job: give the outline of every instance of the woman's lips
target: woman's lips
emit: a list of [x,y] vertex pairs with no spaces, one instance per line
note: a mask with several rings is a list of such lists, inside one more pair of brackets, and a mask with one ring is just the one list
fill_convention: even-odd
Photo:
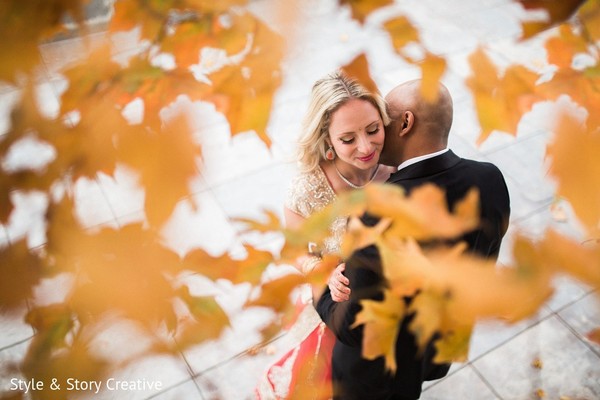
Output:
[[370,154],[370,155],[363,157],[358,157],[359,160],[365,162],[367,162],[371,160],[375,157],[376,152],[375,151]]

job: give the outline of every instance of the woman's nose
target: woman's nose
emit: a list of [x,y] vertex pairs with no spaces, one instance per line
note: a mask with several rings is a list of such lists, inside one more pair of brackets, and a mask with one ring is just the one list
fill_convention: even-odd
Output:
[[361,135],[358,139],[358,151],[365,154],[366,155],[370,154],[372,151],[372,146],[367,136],[365,135]]

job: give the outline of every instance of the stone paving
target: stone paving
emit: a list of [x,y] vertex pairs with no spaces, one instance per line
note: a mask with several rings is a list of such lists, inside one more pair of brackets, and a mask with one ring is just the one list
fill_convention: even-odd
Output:
[[[539,104],[523,119],[516,137],[496,131],[481,147],[474,144],[479,131],[471,97],[463,82],[469,74],[467,56],[481,45],[500,66],[518,62],[533,68],[543,68],[545,55],[538,39],[519,43],[521,8],[507,0],[406,0],[373,15],[363,27],[351,20],[347,10],[340,12],[333,1],[310,0],[293,3],[305,23],[297,29],[297,42],[284,67],[284,82],[277,96],[268,132],[274,144],[268,150],[252,132],[231,137],[225,120],[211,105],[179,100],[176,106],[188,109],[194,115],[204,156],[196,180],[192,183],[199,210],[194,210],[183,200],[164,231],[166,243],[181,254],[199,246],[216,255],[248,243],[270,250],[281,246],[281,237],[243,235],[232,217],[258,217],[264,208],[281,212],[286,186],[296,171],[291,156],[313,81],[350,60],[361,50],[368,53],[372,75],[384,94],[399,82],[417,77],[419,72],[395,55],[386,35],[377,27],[392,15],[403,13],[417,26],[428,49],[449,59],[449,70],[443,78],[455,100],[455,118],[449,146],[462,157],[491,161],[505,173],[513,205],[510,227],[501,251],[500,263],[511,263],[510,249],[516,231],[537,238],[550,226],[576,238],[580,231],[566,203],[566,220],[556,218],[551,209],[556,185],[548,178],[544,147],[552,137],[550,129],[556,104]],[[584,339],[585,332],[600,324],[600,305],[597,296],[587,287],[566,277],[555,280],[556,294],[534,317],[511,326],[494,320],[479,324],[474,332],[468,362],[455,364],[446,379],[426,384],[422,400],[500,399],[507,400],[537,399],[536,391],[543,390],[547,399],[600,399],[600,347]],[[242,312],[241,307],[249,291],[245,285],[233,286],[223,281],[213,284],[195,274],[183,278],[195,293],[215,294],[232,319],[232,328],[217,342],[194,347],[177,357],[156,356],[143,358],[114,373],[115,378],[158,380],[164,385],[162,391],[108,392],[82,398],[117,399],[252,399],[254,386],[266,366],[281,355],[293,339],[285,335],[257,353],[249,352],[259,341],[258,329],[270,314],[265,311]],[[80,220],[91,229],[104,225],[119,226],[143,219],[142,207],[143,195],[136,188],[133,174],[122,167],[113,179],[99,174],[95,180],[80,180],[75,189]],[[74,39],[42,47],[46,71],[39,83],[39,101],[46,115],[57,116],[60,95],[68,85],[56,71],[83,52],[81,41]],[[0,246],[27,235],[30,247],[44,244],[43,218],[45,199],[35,195],[19,195],[20,205],[9,225],[0,227]],[[4,366],[22,357],[34,332],[17,316],[0,315],[0,392],[9,389],[12,375]],[[98,337],[97,346],[116,361],[141,352],[147,344],[134,325],[117,319]],[[47,304],[57,301],[58,288],[68,284],[68,278],[61,276],[44,282],[35,292],[40,302]],[[6,87],[0,89],[0,134],[6,132],[9,107],[20,94]],[[254,0],[249,7],[270,24],[277,20],[277,0]],[[135,34],[112,37],[120,51],[116,58],[136,52]],[[108,40],[101,32],[92,36],[93,41]],[[575,107],[566,99],[560,99],[559,106]],[[543,368],[533,368],[534,360],[541,360]]]

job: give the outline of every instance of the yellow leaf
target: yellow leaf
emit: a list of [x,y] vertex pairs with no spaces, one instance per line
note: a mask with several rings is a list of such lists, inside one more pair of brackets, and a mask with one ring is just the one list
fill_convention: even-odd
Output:
[[368,90],[372,93],[378,93],[377,86],[373,80],[370,75],[368,63],[365,53],[361,53],[361,54],[354,58],[352,61],[341,68],[344,73],[348,76],[356,80]]
[[293,289],[305,282],[304,277],[297,274],[289,274],[265,283],[261,287],[261,292],[259,296],[246,302],[245,307],[265,307],[270,308],[279,313],[284,313],[291,308],[290,295]]
[[163,125],[160,132],[154,132],[143,129],[131,129],[120,136],[119,155],[121,160],[135,169],[140,175],[140,181],[146,191],[145,200],[145,206],[146,216],[151,225],[158,227],[169,218],[178,202],[189,194],[189,183],[192,178],[197,175],[196,158],[200,156],[199,146],[195,143],[188,118],[182,114],[174,117]]
[[383,24],[383,28],[389,33],[395,50],[401,54],[401,50],[408,44],[413,42],[420,43],[419,33],[418,31],[406,16],[400,16],[387,21]]
[[578,53],[586,52],[586,44],[582,37],[574,34],[571,27],[567,25],[561,25],[559,30],[560,34],[558,37],[553,37],[547,40],[545,46],[548,56],[548,62],[557,66],[560,68],[571,68],[573,57]]
[[404,239],[391,235],[385,235],[376,243],[379,250],[382,262],[384,276],[389,284],[391,293],[396,296],[411,296],[424,286],[426,279],[433,267],[428,259],[427,259],[414,239]]
[[597,2],[591,1],[586,1],[578,11],[578,17],[581,22],[585,27],[586,30],[589,35],[592,42],[597,42],[600,38],[600,7]]
[[348,4],[352,13],[352,17],[360,22],[364,24],[365,20],[370,14],[378,9],[388,5],[393,4],[393,0],[339,0],[339,4],[343,6]]
[[442,337],[436,342],[436,348],[437,352],[433,362],[439,363],[456,362],[465,362],[467,359],[472,331],[472,325],[461,325],[453,328],[443,333]]
[[371,227],[366,226],[356,217],[352,217],[349,221],[345,234],[342,240],[341,258],[347,259],[354,251],[371,245],[376,243],[377,239],[390,225],[391,221],[390,219],[381,219],[375,226]]
[[7,310],[17,307],[23,306],[24,302],[32,297],[34,288],[39,282],[43,275],[43,271],[40,259],[29,250],[25,239],[22,240],[0,249],[0,308]]
[[245,131],[254,130],[264,143],[270,147],[271,141],[266,130],[274,94],[281,82],[281,69],[280,65],[283,55],[283,38],[255,17],[248,15],[244,20],[244,25],[251,25],[252,39],[252,46],[239,65],[226,66],[209,75],[212,85],[210,93],[206,100],[213,102],[218,110],[224,114],[229,122],[232,135]]
[[[192,316],[197,324],[191,324],[187,326],[196,326],[202,329],[192,329],[196,336],[191,344],[196,344],[206,340],[216,339],[220,337],[224,329],[230,326],[229,320],[228,316],[212,296],[197,296],[191,295],[188,286],[182,286],[177,293],[187,306]],[[184,326],[184,333],[186,329]]]
[[185,8],[191,8],[195,9],[200,12],[208,14],[217,14],[222,13],[228,11],[233,7],[245,6],[247,4],[248,0],[222,0],[218,1],[210,0],[183,0],[183,4],[185,5]]
[[528,38],[540,32],[569,19],[573,14],[586,0],[573,0],[553,1],[551,2],[543,0],[518,0],[526,10],[547,10],[548,18],[543,21],[527,22],[523,22],[523,38]]
[[[129,31],[139,25],[141,29],[141,40],[146,39],[153,43],[157,38],[167,20],[167,13],[169,8],[173,6],[175,0],[168,0],[159,2],[142,0],[117,0],[114,5],[114,12],[109,25],[109,32]],[[158,3],[163,6],[157,8]]]
[[551,161],[550,174],[558,181],[558,194],[570,202],[576,214],[592,235],[598,232],[600,225],[600,186],[596,184],[600,171],[600,164],[597,159],[600,149],[600,132],[592,126],[586,128],[576,119],[568,115],[564,115],[559,122],[553,140],[548,147],[548,155]]
[[421,92],[424,100],[433,103],[437,101],[439,90],[439,83],[446,69],[446,60],[443,58],[428,52],[421,64],[422,76]]
[[529,111],[535,102],[541,100],[536,93],[536,82],[539,75],[519,65],[509,67],[502,76],[481,48],[469,56],[469,61],[474,75],[467,78],[466,82],[474,96],[477,113],[482,130],[478,141],[479,145],[495,130],[516,134],[518,124],[523,114]]
[[600,288],[600,247],[596,246],[592,247],[585,246],[555,232],[556,231],[550,230],[539,244],[540,262],[552,266],[562,273],[566,273],[595,288]]
[[0,48],[0,57],[3,61],[0,65],[0,80],[15,82],[17,72],[29,73],[40,64],[41,60],[38,45],[64,30],[63,19],[67,13],[75,23],[83,22],[83,7],[89,2],[85,0],[48,0],[40,2],[12,0],[3,0],[0,4],[0,37],[2,37],[2,44]]
[[399,327],[399,323],[404,317],[406,311],[404,301],[388,291],[384,293],[384,301],[379,301],[365,300],[361,301],[362,309],[356,316],[356,319],[352,327],[364,325],[364,330],[362,348],[362,353],[363,357],[372,360],[381,356],[385,357],[385,366],[392,371],[396,371],[395,350],[395,345]]
[[388,185],[371,185],[365,189],[368,196],[368,205],[367,212],[374,215],[386,216],[391,219],[392,223],[386,234],[400,238],[411,237],[417,240],[422,240],[457,237],[476,228],[479,220],[479,211],[478,207],[479,195],[476,189],[470,190],[457,206],[454,215],[448,212],[444,191],[432,184],[427,184],[414,189],[409,197],[405,196],[403,191],[396,186]]
[[410,325],[411,330],[415,335],[420,349],[423,349],[427,343],[431,340],[434,334],[442,328],[445,311],[445,306],[447,299],[441,294],[431,291],[425,290],[416,295],[410,305],[409,311],[416,314]]
[[234,284],[248,282],[254,285],[258,284],[266,267],[274,260],[271,252],[261,251],[246,245],[247,256],[241,260],[235,260],[226,255],[215,257],[211,256],[203,250],[198,249],[194,250],[186,255],[183,261],[183,267],[192,271],[197,272],[215,281],[219,279],[226,279],[230,281]]

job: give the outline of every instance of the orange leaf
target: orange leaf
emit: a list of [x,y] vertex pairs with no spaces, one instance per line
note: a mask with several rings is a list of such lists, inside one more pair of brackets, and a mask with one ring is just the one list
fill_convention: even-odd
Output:
[[183,4],[185,5],[185,8],[192,8],[207,14],[217,14],[222,13],[228,11],[233,7],[240,6],[245,6],[248,1],[246,0],[222,0],[218,1],[210,0],[183,0]]
[[586,52],[586,44],[582,37],[574,34],[571,27],[567,25],[560,25],[560,36],[550,38],[545,45],[548,56],[548,62],[562,68],[571,68],[573,57],[578,53]]
[[361,300],[362,309],[357,315],[353,327],[364,325],[364,330],[362,348],[362,354],[364,358],[372,360],[381,356],[385,356],[385,364],[388,369],[392,371],[396,371],[395,344],[400,324],[399,323],[405,315],[405,304],[403,299],[397,297],[388,291],[384,292],[384,301]]
[[261,287],[261,293],[257,298],[250,300],[245,304],[245,307],[265,307],[270,308],[277,312],[284,312],[289,311],[292,307],[290,300],[290,295],[293,289],[294,289],[306,281],[303,276],[296,274],[289,274],[265,283]]
[[222,279],[226,279],[235,284],[246,282],[255,285],[259,283],[264,271],[273,260],[271,252],[261,251],[246,245],[247,256],[242,260],[234,260],[225,254],[219,257],[212,257],[203,250],[197,249],[187,254],[183,262],[184,267],[191,270],[199,273],[213,280]]
[[7,309],[23,306],[25,301],[31,298],[33,294],[33,289],[39,282],[42,277],[43,273],[42,267],[39,258],[29,251],[25,238],[13,244],[0,249],[0,308]]
[[547,11],[548,17],[545,21],[527,22],[523,22],[523,38],[528,38],[540,32],[569,19],[575,12],[586,0],[571,0],[553,1],[551,2],[543,0],[518,0],[526,10],[543,10]]
[[541,100],[537,95],[535,85],[539,75],[521,66],[510,66],[502,76],[481,48],[470,56],[469,60],[473,73],[466,81],[467,84],[474,96],[478,116],[482,131],[477,143],[481,143],[495,130],[516,134],[518,124],[523,114],[529,111],[535,102]]
[[576,214],[583,223],[593,234],[597,232],[600,221],[600,211],[597,205],[600,201],[600,187],[596,184],[600,171],[600,165],[596,159],[600,151],[600,134],[594,127],[586,128],[576,119],[568,115],[564,115],[559,123],[553,140],[548,149],[548,154],[551,161],[550,173],[558,181],[558,194],[569,201],[573,207]]
[[[188,286],[182,286],[177,293],[187,306],[190,312],[197,324],[190,325],[195,326],[202,329],[192,329],[196,336],[191,344],[196,344],[206,340],[215,339],[219,338],[224,329],[230,325],[228,316],[212,296],[195,296],[191,295]],[[185,336],[187,327],[184,327],[182,336]]]
[[141,40],[146,39],[153,43],[157,38],[167,20],[167,13],[170,7],[174,5],[175,0],[168,0],[159,2],[142,0],[117,0],[114,5],[114,12],[109,27],[110,32],[128,31],[139,25],[141,26]]
[[446,69],[446,60],[443,58],[427,52],[425,59],[421,62],[422,78],[421,90],[423,99],[431,103],[436,102],[439,94],[439,83]]
[[579,9],[578,16],[579,19],[585,28],[590,37],[591,41],[594,43],[600,40],[600,8],[597,2],[588,1],[583,4],[583,6]]
[[593,330],[586,335],[588,339],[598,344],[600,344],[600,328],[597,328]]
[[389,33],[393,44],[396,51],[400,53],[403,48],[408,44],[414,42],[420,42],[419,33],[412,23],[404,16],[400,16],[387,21],[383,24],[383,28]]
[[248,16],[242,20],[244,25],[251,25],[253,34],[252,46],[239,65],[226,66],[208,76],[212,82],[211,95],[206,99],[215,103],[217,110],[223,113],[230,123],[232,135],[249,130],[254,130],[266,145],[270,147],[271,141],[266,132],[266,128],[269,118],[274,94],[281,81],[280,63],[283,56],[283,41],[280,36],[253,16]]
[[152,226],[159,226],[167,220],[180,200],[189,194],[189,180],[197,175],[196,159],[200,154],[199,146],[195,143],[186,115],[178,115],[164,124],[160,132],[151,132],[140,129],[127,131],[127,135],[122,135],[119,152],[120,159],[137,170],[140,174],[140,182],[146,190],[145,203],[145,209],[148,220]]
[[365,53],[361,53],[361,54],[354,58],[352,61],[341,68],[344,73],[350,77],[356,80],[368,90],[373,93],[379,93],[377,86],[373,80],[370,75],[368,63]]
[[18,71],[27,73],[32,72],[33,68],[39,65],[41,60],[38,45],[64,29],[62,18],[67,14],[77,23],[83,21],[83,7],[89,2],[85,0],[48,0],[41,2],[37,2],[13,0],[3,0],[0,4],[0,37],[2,37],[2,44],[0,48],[0,57],[3,61],[0,65],[0,80],[14,82]]
[[456,212],[452,214],[448,212],[444,191],[432,184],[426,184],[419,187],[412,191],[410,197],[406,197],[402,189],[392,185],[371,185],[365,189],[368,195],[368,212],[373,215],[384,216],[392,220],[390,228],[386,231],[386,235],[401,238],[411,237],[417,240],[426,240],[436,238],[453,238],[476,228],[479,220],[479,192],[475,189],[470,190],[456,207]]
[[373,12],[382,7],[393,4],[393,0],[339,0],[339,4],[343,6],[348,4],[352,13],[352,17],[360,22],[364,24],[367,17]]

